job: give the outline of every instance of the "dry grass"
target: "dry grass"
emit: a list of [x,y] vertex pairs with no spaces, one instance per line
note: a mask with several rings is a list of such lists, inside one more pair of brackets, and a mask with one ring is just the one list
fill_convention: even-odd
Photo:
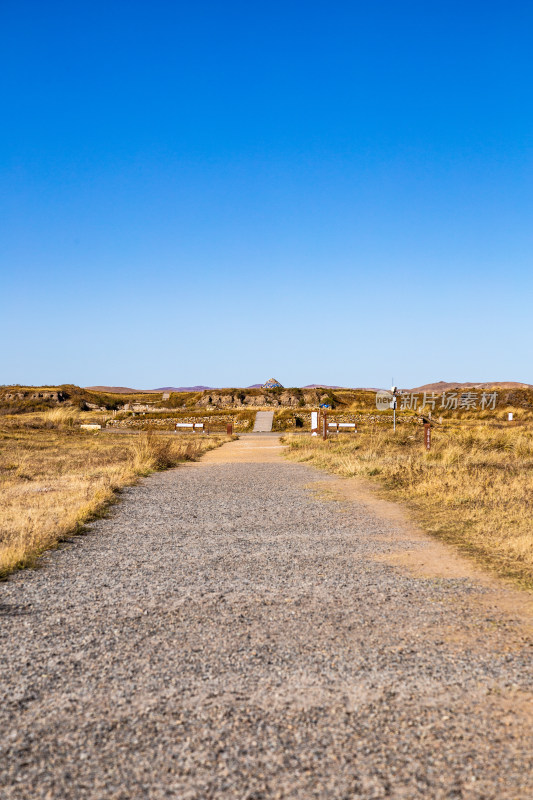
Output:
[[455,424],[433,429],[432,450],[425,452],[422,427],[399,428],[396,433],[377,429],[351,436],[331,438],[327,442],[309,437],[285,437],[290,446],[289,457],[307,462],[344,476],[361,476],[378,480],[389,497],[408,502],[420,523],[428,532],[457,545],[501,574],[511,577],[526,586],[533,588],[533,526],[531,515],[533,464],[533,429],[531,425],[510,427],[482,422],[475,424],[469,421],[468,425]]
[[[1,429],[60,429],[71,428],[85,421],[89,422],[96,421],[93,414],[82,414],[79,409],[71,406],[59,406],[39,412],[34,412],[18,415],[9,415],[2,418],[1,423]],[[100,413],[99,417],[103,417]]]
[[86,522],[100,514],[112,502],[120,488],[134,482],[140,476],[190,460],[228,440],[228,437],[180,436],[176,438],[145,433],[135,436],[106,433],[82,432],[73,426],[72,415],[59,408],[40,415],[27,415],[25,422],[32,428],[7,425],[0,430],[0,578],[19,568],[33,564],[39,555],[69,535],[80,530]]

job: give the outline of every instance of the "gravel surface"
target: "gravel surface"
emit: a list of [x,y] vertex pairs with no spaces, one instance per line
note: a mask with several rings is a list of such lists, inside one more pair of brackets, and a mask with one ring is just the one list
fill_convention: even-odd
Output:
[[350,507],[319,497],[308,485],[329,479],[306,466],[281,461],[275,439],[263,440],[264,458],[253,454],[253,437],[219,450],[249,453],[245,461],[225,463],[209,455],[204,462],[155,475],[126,490],[109,518],[92,523],[88,534],[47,555],[42,569],[20,573],[0,586],[0,796],[2,800],[148,798],[259,800],[263,798],[425,798],[532,798],[530,651],[512,619],[490,613],[476,601],[481,588],[468,579],[423,579],[375,558],[410,545],[404,538],[395,542],[395,525],[355,503]]

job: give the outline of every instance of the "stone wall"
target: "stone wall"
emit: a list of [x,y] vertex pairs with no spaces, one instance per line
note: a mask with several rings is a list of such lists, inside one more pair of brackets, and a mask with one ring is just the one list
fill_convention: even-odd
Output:
[[249,431],[253,426],[253,421],[246,419],[237,420],[231,415],[220,414],[215,416],[189,415],[191,416],[182,415],[174,417],[153,418],[135,417],[129,417],[125,419],[111,419],[107,421],[106,428],[138,429],[141,430],[145,429],[174,430],[176,422],[185,423],[202,423],[207,427],[216,432],[224,430],[228,424],[233,424],[234,431],[239,432]]

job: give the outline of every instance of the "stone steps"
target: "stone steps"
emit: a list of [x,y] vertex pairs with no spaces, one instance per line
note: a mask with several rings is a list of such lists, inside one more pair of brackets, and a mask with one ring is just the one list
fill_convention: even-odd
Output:
[[256,432],[271,432],[272,428],[274,413],[273,411],[260,411],[256,413],[253,431]]

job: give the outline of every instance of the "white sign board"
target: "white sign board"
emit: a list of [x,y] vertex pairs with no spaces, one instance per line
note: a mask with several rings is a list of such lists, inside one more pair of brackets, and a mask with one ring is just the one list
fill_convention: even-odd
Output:
[[311,435],[317,435],[318,425],[318,412],[311,412],[311,429],[315,432]]

